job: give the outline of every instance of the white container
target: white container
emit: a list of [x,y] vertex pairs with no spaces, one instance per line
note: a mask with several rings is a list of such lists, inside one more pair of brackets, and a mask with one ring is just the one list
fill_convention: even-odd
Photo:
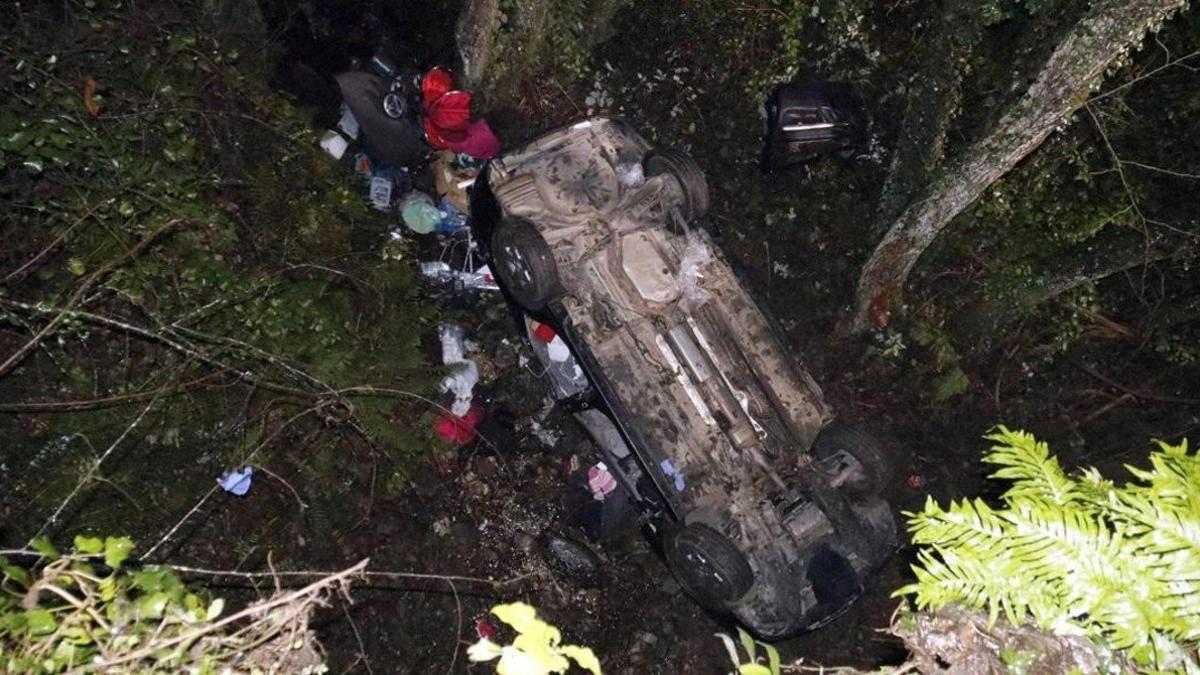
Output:
[[328,130],[322,137],[319,146],[336,160],[340,160],[348,148],[348,140],[336,131]]

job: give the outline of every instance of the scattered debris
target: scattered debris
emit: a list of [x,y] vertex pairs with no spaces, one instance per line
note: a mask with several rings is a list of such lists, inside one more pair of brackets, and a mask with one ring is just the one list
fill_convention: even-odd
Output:
[[442,416],[436,421],[434,426],[435,430],[444,441],[457,445],[464,445],[474,441],[477,435],[477,426],[482,418],[483,408],[477,405],[471,405],[467,411],[461,416],[447,414]]
[[329,130],[323,135],[320,141],[320,147],[333,157],[336,160],[340,160],[347,150],[349,143],[345,137],[335,131]]
[[462,212],[444,196],[438,204],[439,221],[435,231],[440,234],[453,235],[467,230],[467,216]]
[[437,192],[442,195],[460,211],[465,213],[469,211],[469,196],[467,190],[474,182],[478,175],[481,166],[479,161],[467,155],[457,154],[450,150],[446,150],[439,153],[431,167],[434,177]]
[[674,482],[674,486],[676,490],[682,492],[685,487],[685,482],[684,477],[681,471],[673,465],[670,459],[663,459],[660,464],[660,468],[667,477],[672,478]]
[[536,420],[530,420],[530,433],[544,446],[550,448],[554,447],[563,436],[562,432],[544,427]]
[[217,480],[218,485],[224,490],[236,496],[242,496],[246,495],[251,485],[251,481],[253,473],[253,467],[247,466],[239,470],[232,470],[221,475]]
[[456,372],[446,377],[442,383],[442,390],[454,393],[455,401],[449,408],[453,414],[460,417],[465,416],[471,406],[474,386],[478,383],[478,369],[475,361],[465,358],[464,332],[458,324],[445,324],[440,327],[439,332],[442,348],[442,358],[445,365],[462,365]]
[[445,147],[456,152],[480,159],[490,159],[499,154],[500,148],[499,142],[486,120],[480,119],[470,123],[466,129],[464,138],[460,141],[448,141]]
[[372,204],[377,210],[386,210],[391,206],[393,185],[392,181],[385,177],[376,175],[371,177],[369,185],[369,197]]
[[424,129],[429,144],[436,149],[448,149],[452,143],[460,144],[466,141],[470,124],[470,111],[471,95],[466,91],[451,90],[442,94],[425,107]]
[[404,224],[412,231],[419,234],[429,234],[436,230],[441,220],[441,215],[430,196],[422,192],[414,190],[405,195],[400,201],[398,205]]
[[348,138],[352,140],[357,139],[360,127],[357,120],[347,105],[343,103],[341,107],[341,116],[336,126],[338,130]]
[[592,493],[593,498],[597,501],[604,501],[609,493],[613,492],[617,487],[617,482],[615,478],[609,471],[604,462],[599,462],[588,469],[588,485]]
[[421,272],[426,278],[436,283],[450,283],[454,285],[456,290],[469,290],[473,289],[497,291],[499,288],[488,266],[479,267],[475,271],[453,270],[449,264],[442,261],[420,262]]

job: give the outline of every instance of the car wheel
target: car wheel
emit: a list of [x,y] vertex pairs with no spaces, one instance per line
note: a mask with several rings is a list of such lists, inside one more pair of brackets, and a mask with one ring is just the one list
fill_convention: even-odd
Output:
[[542,309],[550,301],[560,296],[563,292],[556,263],[549,246],[533,224],[521,218],[507,218],[501,222],[491,237],[490,248],[496,274],[504,287],[516,302],[527,310],[536,311]]
[[691,524],[668,533],[664,542],[664,553],[668,565],[687,592],[703,605],[715,610],[726,610],[730,604],[742,598],[754,583],[754,575],[746,558],[729,539],[709,526],[701,524]]
[[683,217],[690,222],[705,215],[709,205],[709,195],[707,183],[702,171],[693,159],[682,153],[671,150],[656,150],[648,153],[644,161],[644,174],[649,177],[667,174],[673,177],[680,186],[683,194]]
[[729,609],[739,623],[761,639],[772,641],[793,635],[807,628],[809,621],[808,612],[810,608],[805,606],[803,580],[792,565],[780,557],[777,553],[760,552],[755,561],[756,576],[754,586]]
[[848,455],[857,465],[843,486],[853,494],[871,494],[879,492],[888,485],[893,475],[892,463],[886,450],[877,438],[860,426],[835,423],[820,432],[813,444],[813,452],[819,460],[832,460],[839,455]]

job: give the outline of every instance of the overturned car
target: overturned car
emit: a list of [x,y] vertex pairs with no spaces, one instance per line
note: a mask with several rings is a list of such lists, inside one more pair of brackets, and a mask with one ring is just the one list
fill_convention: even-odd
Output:
[[573,409],[604,455],[605,462],[660,544],[667,564],[690,595],[713,611],[730,614],[761,637],[776,638],[819,626],[849,605],[862,591],[866,578],[893,552],[897,529],[888,503],[877,495],[886,479],[887,457],[878,443],[857,428],[837,426],[817,384],[787,353],[765,316],[722,258],[701,223],[709,203],[705,177],[693,160],[676,152],[652,149],[625,121],[592,117],[547,134],[492,161],[475,186],[472,209],[478,236],[489,243],[490,260],[506,296],[537,326],[551,326],[572,357],[538,355],[560,371],[553,381],[558,398]]

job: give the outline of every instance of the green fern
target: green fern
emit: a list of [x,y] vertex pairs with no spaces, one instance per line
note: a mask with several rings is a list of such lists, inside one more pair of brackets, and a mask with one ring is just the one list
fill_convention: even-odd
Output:
[[1125,651],[1137,664],[1159,668],[1196,667],[1196,646],[1200,638],[1200,458],[1188,452],[1186,441],[1174,446],[1159,442],[1159,449],[1150,454],[1150,470],[1128,467],[1135,480],[1119,488],[1091,468],[1076,477],[1068,476],[1046,446],[1030,434],[1001,427],[987,438],[996,443],[982,459],[999,467],[990,477],[1013,481],[996,509],[980,500],[952,502],[945,509],[929,498],[921,512],[907,514],[914,544],[919,545],[916,581],[898,590],[895,595],[914,595],[918,609],[936,608],[955,603],[985,609],[993,623],[1002,612],[1011,624],[1030,620],[1041,628],[1062,635],[1084,635]]

